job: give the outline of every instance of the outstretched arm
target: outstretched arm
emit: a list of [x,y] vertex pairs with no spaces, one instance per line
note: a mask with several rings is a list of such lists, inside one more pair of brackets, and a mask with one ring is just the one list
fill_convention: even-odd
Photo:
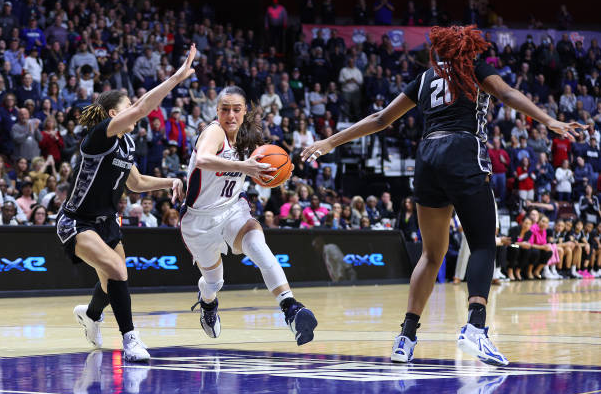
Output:
[[126,182],[128,188],[133,191],[139,193],[163,189],[172,189],[173,193],[172,202],[173,204],[177,198],[181,203],[184,197],[183,188],[183,184],[181,180],[177,178],[159,178],[140,174],[135,164],[131,169],[129,176]]
[[273,178],[262,172],[269,172],[277,170],[269,164],[256,162],[264,156],[258,155],[250,158],[244,161],[232,160],[228,160],[215,155],[223,146],[225,134],[221,127],[216,125],[209,125],[201,134],[197,142],[196,149],[197,150],[195,167],[210,171],[224,171],[241,172],[256,178],[261,176],[270,179]]
[[193,44],[185,62],[175,74],[159,85],[142,96],[135,104],[121,112],[110,121],[107,131],[107,137],[115,136],[149,114],[154,109],[158,106],[167,94],[181,82],[182,82],[194,73],[194,69],[191,66],[196,54],[196,49],[194,44]]
[[361,137],[383,130],[396,120],[402,116],[416,105],[408,96],[403,93],[396,98],[384,109],[366,117],[362,120],[348,128],[323,140],[318,141],[302,151],[301,158],[310,162],[316,159],[320,156],[328,153],[336,147]]
[[504,82],[500,76],[496,75],[491,75],[483,79],[482,86],[486,92],[496,97],[509,106],[533,118],[559,134],[564,135],[574,141],[573,133],[579,128],[586,130],[587,126],[576,122],[566,123],[555,120],[539,108],[530,100],[519,91],[511,87]]

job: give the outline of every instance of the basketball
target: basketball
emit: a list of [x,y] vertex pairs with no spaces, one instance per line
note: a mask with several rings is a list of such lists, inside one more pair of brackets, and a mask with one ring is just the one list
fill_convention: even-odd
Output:
[[290,157],[281,147],[269,144],[270,145],[263,145],[254,150],[251,156],[259,155],[263,155],[263,157],[257,161],[263,163],[269,163],[272,167],[278,169],[272,173],[264,173],[275,177],[271,180],[268,180],[262,177],[260,179],[254,178],[252,179],[259,185],[272,188],[280,185],[286,181],[293,167]]

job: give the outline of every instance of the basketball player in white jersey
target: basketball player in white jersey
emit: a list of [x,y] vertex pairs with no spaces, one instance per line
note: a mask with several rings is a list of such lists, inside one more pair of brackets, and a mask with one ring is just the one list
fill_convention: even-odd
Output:
[[256,162],[262,155],[243,159],[258,146],[263,144],[260,129],[254,122],[254,111],[247,112],[246,96],[243,90],[233,85],[222,90],[218,98],[218,119],[206,127],[199,136],[189,163],[186,203],[182,209],[181,222],[182,237],[202,275],[198,283],[199,289],[198,301],[192,308],[200,303],[201,309],[200,324],[209,337],[216,338],[220,333],[217,294],[224,282],[221,254],[227,254],[229,244],[234,254],[245,253],[260,269],[267,288],[275,297],[285,315],[285,320],[294,334],[298,345],[312,341],[317,321],[312,312],[294,299],[284,272],[266,243],[261,226],[250,214],[250,207],[243,193],[243,183],[247,175],[255,178],[275,170],[268,164]]

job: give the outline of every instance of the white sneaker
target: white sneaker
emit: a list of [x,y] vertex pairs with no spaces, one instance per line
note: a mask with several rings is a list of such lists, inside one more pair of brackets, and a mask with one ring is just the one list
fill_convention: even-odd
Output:
[[405,363],[410,362],[413,358],[414,353],[414,349],[417,343],[417,336],[415,341],[411,341],[408,337],[399,334],[395,339],[393,345],[391,357],[391,361]]
[[563,279],[563,276],[559,274],[557,270],[556,265],[552,265],[550,269],[551,273],[556,276],[556,279]]
[[150,359],[150,355],[146,349],[146,345],[140,340],[139,336],[139,332],[135,331],[131,331],[123,335],[124,360],[129,361],[137,362],[142,361],[147,361]]
[[601,269],[597,269],[599,270],[592,270],[591,273],[595,278],[597,278],[601,277]]
[[493,275],[493,279],[497,279],[501,280],[506,279],[506,277],[502,272],[500,267],[496,267],[494,270]]
[[499,279],[503,280],[508,279],[507,276],[505,276],[501,270],[501,268],[497,268],[498,272]]
[[[218,300],[216,297],[210,304],[214,304],[214,307],[211,309],[205,309],[202,304],[207,305],[201,298],[201,293],[199,290],[198,295],[198,301],[191,307],[191,311],[193,311],[197,305],[200,305],[200,322],[201,326],[207,335],[211,338],[217,338],[220,334],[220,318],[218,312]],[[200,280],[203,280],[202,276]]]
[[468,322],[466,325],[462,327],[457,344],[462,351],[476,357],[483,362],[490,365],[499,366],[505,366],[510,364],[503,354],[498,351],[488,336],[488,327],[481,329],[477,328]]
[[548,265],[545,265],[543,270],[542,272],[542,276],[543,278],[548,280],[551,279],[557,279],[551,272]]
[[104,314],[101,314],[100,320],[94,321],[87,316],[88,305],[78,305],[74,308],[73,313],[75,317],[78,322],[84,329],[85,334],[86,338],[94,347],[99,348],[102,346],[102,337],[100,327],[101,322],[104,320]]
[[583,277],[582,276],[581,274],[577,272],[576,268],[577,267],[573,265],[571,268],[571,275],[574,277],[579,279]]

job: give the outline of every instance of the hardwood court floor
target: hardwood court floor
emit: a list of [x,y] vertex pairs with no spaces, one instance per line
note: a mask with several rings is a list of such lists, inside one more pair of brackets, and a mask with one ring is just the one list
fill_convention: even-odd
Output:
[[[399,330],[400,319],[406,308],[409,285],[298,288],[294,290],[296,298],[312,309],[319,321],[314,342],[298,348],[274,300],[266,290],[226,291],[219,294],[222,334],[218,339],[209,339],[199,327],[199,311],[189,312],[197,294],[185,293],[135,294],[132,298],[135,325],[153,355],[152,348],[176,346],[254,351],[389,357],[392,340]],[[488,320],[493,341],[511,362],[601,366],[601,279],[589,280],[543,281],[512,282],[492,288],[488,308]],[[0,357],[11,357],[82,352],[91,350],[72,314],[73,305],[88,302],[89,296],[63,296],[57,297],[0,299]],[[422,326],[418,333],[419,343],[415,352],[415,358],[431,359],[470,360],[456,349],[457,330],[466,322],[467,285],[437,284],[421,320]],[[121,342],[116,323],[109,307],[103,328],[104,348],[121,349]]]

